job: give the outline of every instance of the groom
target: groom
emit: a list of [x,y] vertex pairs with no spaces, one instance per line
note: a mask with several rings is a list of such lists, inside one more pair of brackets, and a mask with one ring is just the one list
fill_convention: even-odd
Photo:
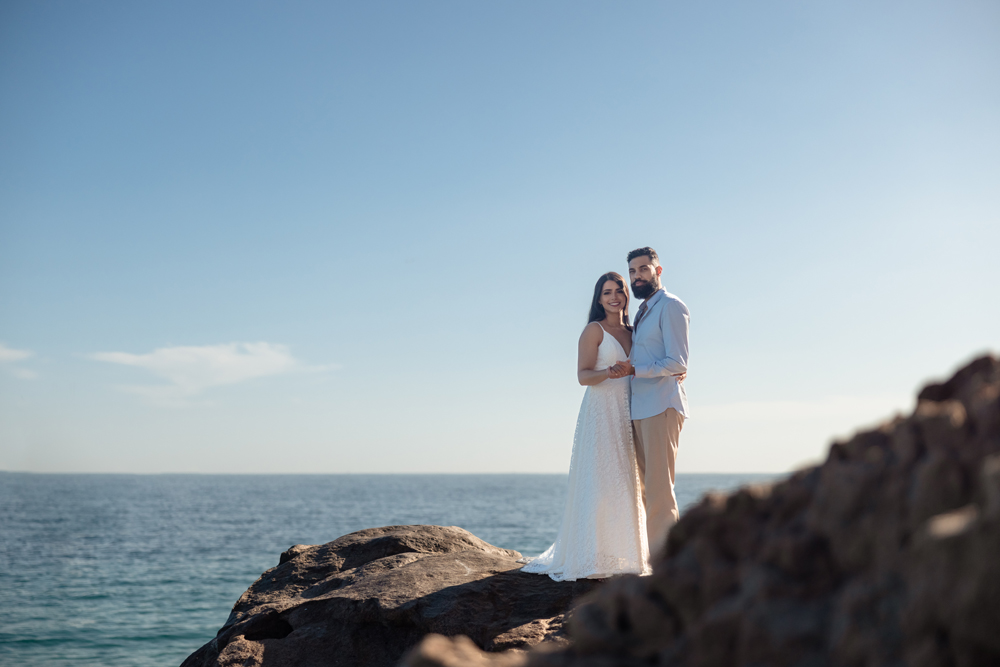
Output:
[[668,531],[680,517],[674,489],[675,465],[679,442],[679,435],[688,412],[687,396],[682,381],[687,372],[688,356],[689,310],[682,301],[662,288],[660,279],[662,270],[656,251],[648,246],[631,251],[627,257],[632,290],[635,297],[644,299],[636,314],[633,329],[633,343],[630,359],[615,366],[614,371],[633,376],[632,383],[631,413],[641,492],[647,515],[647,528],[650,552],[654,553],[664,546]]

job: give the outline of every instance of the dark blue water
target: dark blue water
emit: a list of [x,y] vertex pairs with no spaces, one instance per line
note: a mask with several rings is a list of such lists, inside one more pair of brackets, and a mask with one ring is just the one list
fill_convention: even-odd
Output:
[[[314,476],[80,475],[46,475],[0,473],[0,665],[174,666],[216,634],[240,594],[292,544],[320,544],[361,528],[398,524],[459,525],[493,544],[536,556],[555,539],[566,491],[566,475],[318,475]],[[709,489],[724,490],[770,478],[765,475],[678,475],[677,492],[683,509]]]

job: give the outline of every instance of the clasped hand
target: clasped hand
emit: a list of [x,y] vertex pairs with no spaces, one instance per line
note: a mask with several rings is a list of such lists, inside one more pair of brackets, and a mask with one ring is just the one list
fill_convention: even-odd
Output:
[[[609,379],[617,379],[631,375],[634,373],[634,368],[629,359],[617,363],[608,368]],[[683,382],[686,377],[686,373],[681,373],[674,376],[678,382]]]
[[617,363],[608,368],[609,379],[617,379],[631,375],[633,371],[633,367],[630,361],[627,359]]

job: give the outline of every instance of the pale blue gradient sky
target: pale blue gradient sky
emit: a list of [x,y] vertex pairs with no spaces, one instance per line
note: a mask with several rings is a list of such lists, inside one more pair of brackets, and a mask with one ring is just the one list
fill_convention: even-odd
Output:
[[0,27],[0,469],[45,471],[358,472],[564,472],[582,389],[575,382],[576,344],[597,275],[625,268],[626,251],[648,243],[661,253],[667,287],[692,310],[690,395],[693,415],[683,432],[680,471],[782,471],[821,456],[831,438],[910,406],[915,389],[980,352],[1000,349],[1000,6],[996,2],[244,3],[3,2]]

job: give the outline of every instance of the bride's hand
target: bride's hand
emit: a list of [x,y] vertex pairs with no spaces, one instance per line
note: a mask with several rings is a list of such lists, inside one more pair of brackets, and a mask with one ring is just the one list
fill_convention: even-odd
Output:
[[633,370],[630,361],[626,359],[626,360],[618,362],[609,368],[609,376],[613,379],[617,379],[631,375]]
[[686,377],[686,373],[687,372],[676,375],[675,376],[677,379],[678,383],[683,382]]

